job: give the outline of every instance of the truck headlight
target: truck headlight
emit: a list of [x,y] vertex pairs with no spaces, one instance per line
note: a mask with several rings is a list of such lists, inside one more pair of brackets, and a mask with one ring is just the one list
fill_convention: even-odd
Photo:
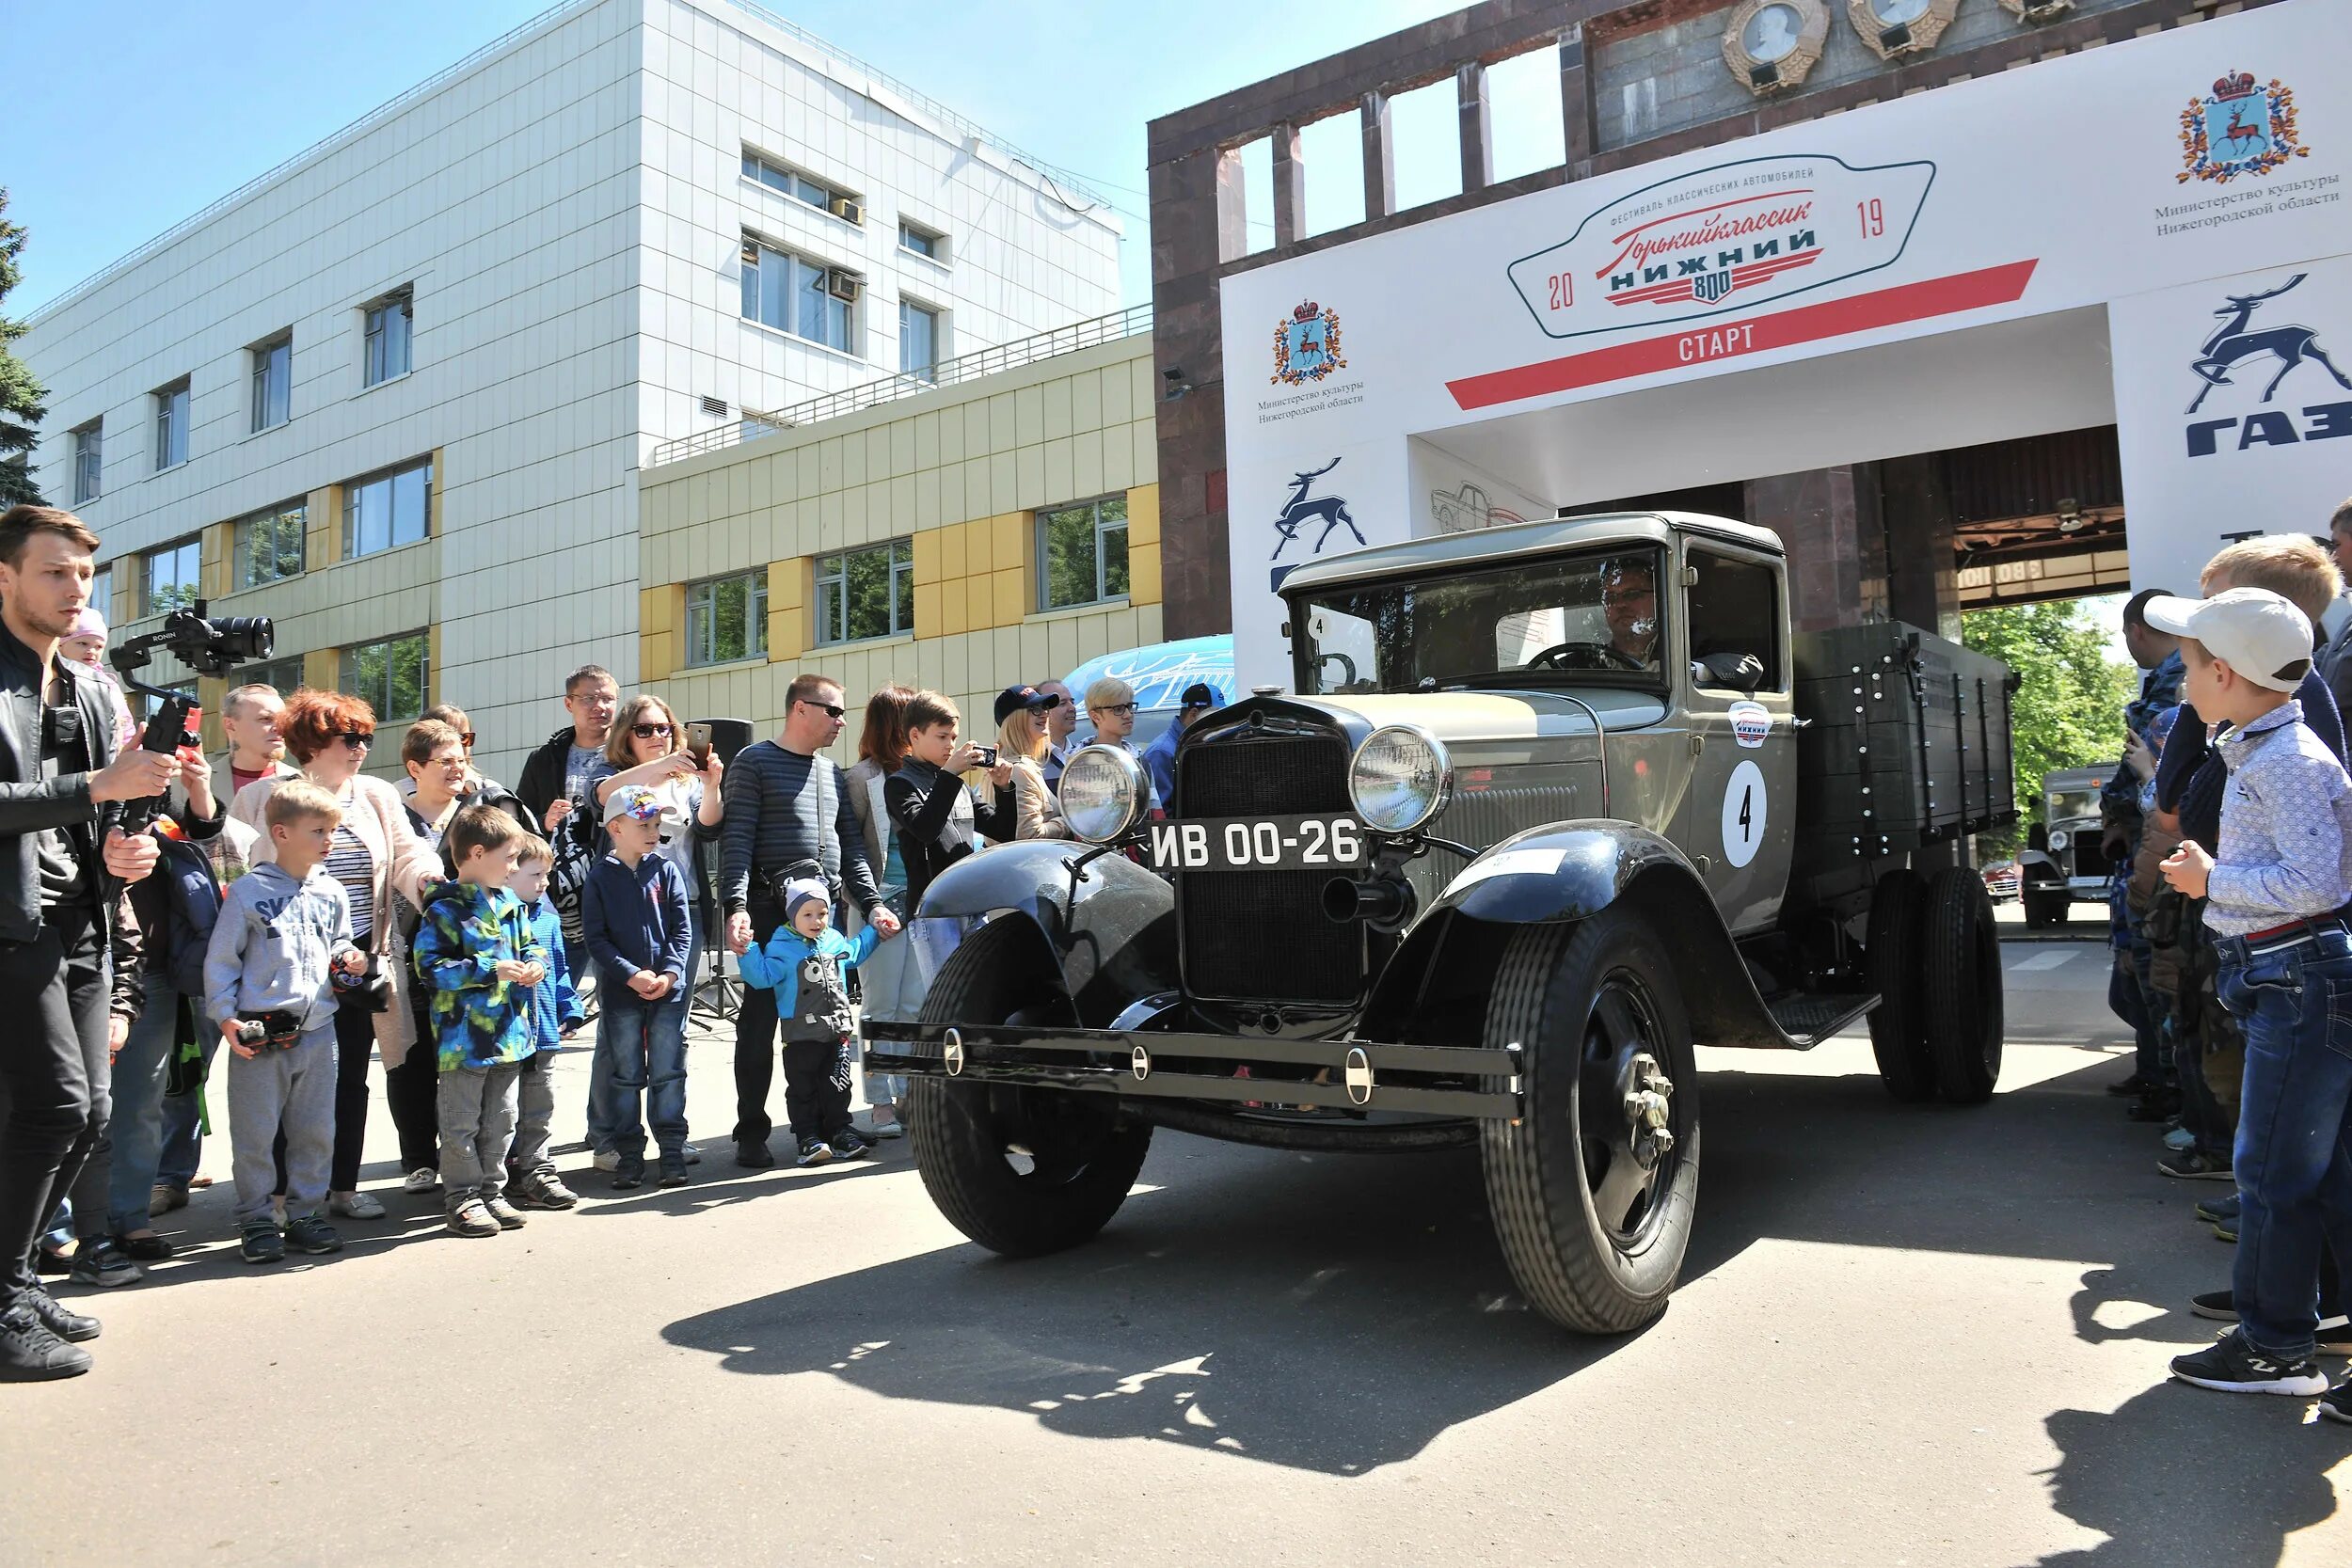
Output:
[[1103,745],[1088,745],[1070,756],[1056,792],[1064,816],[1075,837],[1092,844],[1116,842],[1132,830],[1147,809],[1150,792],[1140,764],[1126,751]]
[[2047,844],[2050,850],[2056,852],[2067,849],[2071,842],[2071,833],[2065,830],[2054,830],[2047,836]]
[[1453,777],[1449,754],[1441,742],[1415,725],[1391,725],[1375,730],[1356,752],[1347,776],[1351,800],[1358,814],[1373,830],[1389,833],[1406,833],[1429,821],[1442,810],[1450,798]]

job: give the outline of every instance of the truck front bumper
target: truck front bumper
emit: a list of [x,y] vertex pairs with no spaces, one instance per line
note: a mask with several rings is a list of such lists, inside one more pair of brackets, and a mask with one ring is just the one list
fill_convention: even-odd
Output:
[[1147,1098],[1416,1114],[1454,1117],[1516,1119],[1521,1114],[1518,1049],[1438,1047],[1343,1040],[1257,1038],[1168,1031],[872,1022],[861,1028],[867,1071]]

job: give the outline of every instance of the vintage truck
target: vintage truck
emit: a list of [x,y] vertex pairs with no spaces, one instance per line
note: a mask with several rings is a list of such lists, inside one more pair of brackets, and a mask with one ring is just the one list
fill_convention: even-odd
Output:
[[2042,819],[2029,828],[2026,848],[2018,856],[2023,908],[2029,927],[2040,927],[2066,923],[2072,903],[2082,901],[2105,905],[2108,899],[2111,867],[2104,849],[2101,790],[2116,769],[2111,766],[2052,770],[2042,778]]
[[920,1020],[864,1026],[867,1068],[914,1077],[905,1106],[916,1165],[936,1204],[970,1238],[1004,1255],[1043,1254],[1093,1236],[1126,1197],[1157,1128],[1301,1150],[1478,1148],[1501,1248],[1531,1305],[1572,1330],[1624,1332],[1654,1318],[1677,1281],[1697,1201],[1703,1101],[1693,1045],[1806,1049],[1867,1013],[1881,1076],[1897,1100],[1980,1103],[1993,1094],[2003,1053],[2001,972],[1990,902],[1964,856],[1968,833],[2012,818],[2007,667],[1897,622],[1791,636],[1782,546],[1768,530],[1699,515],[1640,514],[1534,522],[1374,547],[1304,565],[1285,580],[1294,691],[1264,688],[1200,720],[1183,736],[1169,818],[1146,821],[1142,776],[1127,752],[1089,746],[1070,760],[1059,798],[1079,843],[1031,840],[969,857],[931,884],[919,913],[968,927],[933,979]]

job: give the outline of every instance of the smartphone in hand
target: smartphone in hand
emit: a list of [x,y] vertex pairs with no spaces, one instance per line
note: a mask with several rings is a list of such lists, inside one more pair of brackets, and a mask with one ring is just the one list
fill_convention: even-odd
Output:
[[707,769],[711,756],[712,739],[710,724],[705,722],[692,722],[688,725],[686,749],[700,768]]

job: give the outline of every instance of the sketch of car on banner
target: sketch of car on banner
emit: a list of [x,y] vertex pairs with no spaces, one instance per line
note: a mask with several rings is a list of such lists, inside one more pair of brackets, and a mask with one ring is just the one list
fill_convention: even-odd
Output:
[[1135,690],[1137,709],[1131,743],[1140,750],[1165,731],[1176,717],[1184,689],[1196,683],[1207,685],[1226,703],[1239,695],[1234,674],[1233,640],[1229,633],[1147,644],[1089,660],[1071,672],[1065,682],[1080,708],[1078,725],[1071,743],[1073,749],[1092,739],[1093,730],[1083,710],[1087,688],[1099,679],[1115,678],[1127,682]]
[[1434,490],[1430,494],[1432,515],[1438,531],[1444,533],[1467,531],[1497,525],[1524,522],[1527,518],[1510,509],[1494,505],[1484,488],[1471,482],[1465,482],[1456,491]]

